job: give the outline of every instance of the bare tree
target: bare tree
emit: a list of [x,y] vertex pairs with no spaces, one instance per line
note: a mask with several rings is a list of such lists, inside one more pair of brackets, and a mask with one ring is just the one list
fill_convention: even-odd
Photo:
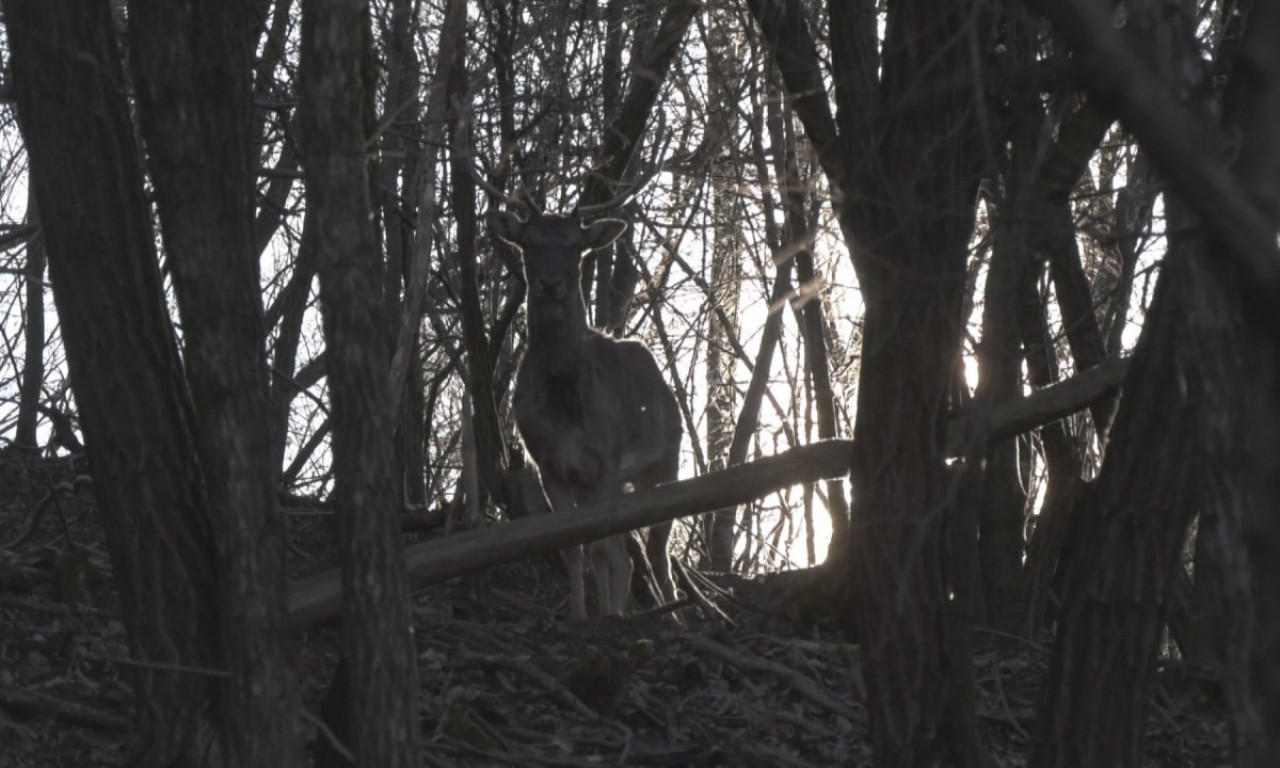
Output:
[[[1280,283],[1275,265],[1276,206],[1259,209],[1211,151],[1215,136],[1178,106],[1172,94],[1197,94],[1200,56],[1193,37],[1194,8],[1139,4],[1131,10],[1133,26],[1154,42],[1142,63],[1099,10],[1078,2],[1044,9],[1070,38],[1088,73],[1109,72],[1088,81],[1151,150],[1154,161],[1170,181],[1170,247],[1127,389],[1116,418],[1096,494],[1079,536],[1092,545],[1074,563],[1033,760],[1048,765],[1097,761],[1125,765],[1140,764],[1147,698],[1159,633],[1181,551],[1182,534],[1198,500],[1229,530],[1234,532],[1256,502],[1264,509],[1275,477],[1277,423],[1274,372],[1274,317],[1266,314]],[[1238,628],[1257,627],[1237,633],[1246,658],[1268,639],[1270,613],[1264,609],[1251,618],[1253,589],[1271,572],[1270,556],[1256,557],[1259,551],[1274,552],[1275,536],[1239,537],[1229,533],[1220,539],[1229,577],[1225,588]],[[1246,663],[1226,680],[1239,697],[1239,758],[1245,764],[1269,765],[1276,757],[1275,739],[1255,715],[1254,702],[1274,697],[1276,686],[1250,683],[1258,668]],[[1275,200],[1274,143],[1270,137],[1250,146],[1261,154],[1246,176],[1262,190],[1261,199]],[[1272,45],[1257,43],[1269,52],[1249,64],[1274,73]],[[1263,123],[1243,122],[1271,137],[1275,113],[1262,110]],[[1092,699],[1110,710],[1109,716],[1082,718]],[[1206,256],[1211,244],[1230,261],[1215,270]],[[1274,16],[1258,15],[1263,40],[1275,31]],[[1110,685],[1127,692],[1103,704],[1099,693]],[[1252,351],[1248,373],[1238,362],[1244,349]],[[1203,218],[1203,231],[1188,214],[1192,208]],[[1271,85],[1252,96],[1273,99]],[[1141,455],[1155,456],[1146,466],[1134,465]],[[1191,473],[1194,465],[1207,471],[1203,480]]]
[[373,229],[366,152],[371,85],[368,4],[362,0],[306,0],[303,11],[301,118],[304,129],[308,204],[313,209],[329,382],[333,415],[334,498],[340,514],[343,584],[343,645],[351,751],[360,765],[411,766],[420,765],[416,659],[393,483],[393,416],[388,376],[391,366],[380,260]]
[[[711,299],[717,311],[708,312],[706,337],[707,439],[708,470],[724,469],[730,461],[736,400],[733,374],[735,358],[725,352],[727,334],[737,334],[743,243],[738,224],[743,210],[738,199],[741,186],[740,163],[723,161],[736,146],[739,122],[737,93],[741,90],[743,75],[739,70],[738,31],[727,6],[708,6],[707,54],[708,108],[706,127],[708,135],[699,149],[706,153],[711,186],[713,235],[710,279]],[[725,573],[733,569],[736,509],[719,510],[703,519],[709,566]]]
[[283,644],[285,578],[283,524],[276,506],[270,453],[264,337],[252,201],[256,160],[252,148],[252,67],[257,30],[256,0],[198,2],[182,7],[163,2],[137,0],[131,4],[131,60],[138,89],[139,110],[164,241],[183,323],[187,379],[194,405],[196,433],[205,474],[208,508],[219,535],[219,591],[223,601],[220,624],[232,679],[224,711],[228,726],[230,759],[242,765],[292,765],[300,760],[301,745],[296,681]]
[[24,272],[26,281],[25,350],[19,409],[14,439],[17,445],[34,451],[37,446],[37,422],[44,378],[45,320],[44,276],[47,257],[44,236],[39,229],[40,223],[34,189],[28,186],[27,223],[36,227],[26,245],[26,263]]
[[[417,185],[421,115],[421,72],[414,39],[417,33],[418,19],[409,0],[395,0],[390,7],[390,18],[382,32],[388,68],[382,112],[378,180],[379,205],[386,252],[386,284],[384,288],[390,339],[397,339],[402,313],[400,292],[409,288],[415,251],[414,232],[420,192]],[[418,343],[415,337],[407,350],[407,371],[396,417],[396,438],[397,493],[403,504],[423,505],[425,484],[423,373]]]
[[[948,407],[953,359],[959,346],[968,239],[973,229],[973,202],[982,168],[981,129],[968,93],[958,88],[921,88],[921,83],[976,77],[961,41],[974,29],[984,29],[985,5],[904,1],[887,6],[886,38],[878,42],[876,6],[872,3],[832,3],[829,10],[832,71],[839,113],[833,117],[803,5],[795,0],[749,0],[748,6],[775,55],[789,94],[830,184],[837,215],[859,279],[866,309],[852,473],[855,501],[847,564],[853,574],[858,633],[864,644],[877,760],[889,766],[943,761],[956,765],[980,764],[966,634],[948,600],[941,533],[947,506],[944,466],[937,436]],[[912,606],[904,621],[903,604]]]
[[5,21],[12,52],[13,90],[30,161],[31,181],[43,220],[52,282],[99,508],[104,524],[133,657],[140,663],[130,668],[138,701],[131,758],[138,765],[221,765],[226,756],[223,725],[215,705],[221,685],[215,677],[192,671],[218,669],[226,663],[221,630],[223,606],[217,594],[218,574],[198,445],[192,427],[195,418],[164,301],[129,109],[119,85],[124,79],[109,4],[98,0],[5,1]]

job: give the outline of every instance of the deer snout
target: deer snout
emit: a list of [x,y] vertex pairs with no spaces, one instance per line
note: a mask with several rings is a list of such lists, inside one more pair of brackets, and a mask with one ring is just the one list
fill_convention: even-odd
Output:
[[556,277],[540,276],[536,282],[536,288],[539,296],[545,298],[558,299],[563,298],[565,291],[565,283],[561,278]]

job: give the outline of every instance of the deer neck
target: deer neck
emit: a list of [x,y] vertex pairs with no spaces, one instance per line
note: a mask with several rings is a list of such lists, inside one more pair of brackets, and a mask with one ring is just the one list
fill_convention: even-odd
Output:
[[529,331],[528,354],[547,358],[558,365],[571,364],[579,358],[590,330],[587,322],[585,305],[580,294],[576,293],[558,301],[537,300],[528,302],[527,319]]

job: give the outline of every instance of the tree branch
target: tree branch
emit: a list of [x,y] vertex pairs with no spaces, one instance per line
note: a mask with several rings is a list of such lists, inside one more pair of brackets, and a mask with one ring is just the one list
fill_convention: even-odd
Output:
[[1207,144],[1221,144],[1209,128],[1196,120],[1175,98],[1124,41],[1101,0],[1026,0],[1027,5],[1049,19],[1075,50],[1080,77],[1096,95],[1113,108],[1123,124],[1140,140],[1159,169],[1172,183],[1181,197],[1203,218],[1207,227],[1227,246],[1224,256],[1236,263],[1246,278],[1241,282],[1254,304],[1272,323],[1280,322],[1280,256],[1274,227],[1217,153],[1202,151]]

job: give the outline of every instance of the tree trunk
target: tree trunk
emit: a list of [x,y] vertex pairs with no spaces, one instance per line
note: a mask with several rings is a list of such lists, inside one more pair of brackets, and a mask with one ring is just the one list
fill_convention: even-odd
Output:
[[[835,399],[831,382],[826,337],[825,301],[820,290],[820,279],[816,273],[812,248],[806,246],[795,253],[797,277],[800,292],[813,291],[811,297],[802,301],[799,322],[804,342],[806,374],[812,381],[819,439],[826,440],[838,437]],[[797,240],[808,243],[813,236],[805,215],[809,207],[806,198],[807,184],[802,181],[797,160],[797,143],[792,116],[788,113],[783,123],[786,166],[785,204],[790,230],[797,235]],[[842,478],[827,481],[826,505],[833,532],[827,554],[842,551],[846,547],[849,530],[849,507]]]
[[[707,312],[706,369],[707,402],[706,409],[706,454],[710,473],[724,468],[729,464],[734,435],[736,391],[734,376],[735,358],[725,352],[727,335],[740,333],[737,326],[741,277],[742,242],[739,233],[741,211],[737,205],[738,183],[735,165],[727,164],[711,178],[713,237],[709,284],[712,293],[708,298],[719,311]],[[736,94],[741,80],[732,18],[724,8],[709,8],[707,38],[708,102],[712,109],[708,117],[708,133],[704,145],[710,158],[718,160],[727,149],[736,148],[737,114]],[[708,514],[703,520],[709,568],[727,573],[733,569],[736,509],[731,507]]]
[[[981,340],[977,348],[979,379],[974,402],[979,409],[1017,397],[1021,391],[1023,350],[1018,321],[1027,272],[1031,270],[1030,233],[1027,215],[1029,192],[1037,163],[1040,133],[1039,109],[1019,109],[1013,114],[1003,171],[1005,195],[995,211],[993,246],[986,285]],[[981,465],[968,470],[975,473],[976,498],[970,501],[978,509],[982,599],[986,625],[1008,633],[1018,634],[1025,627],[1026,583],[1022,578],[1025,514],[1027,495],[1021,477],[1018,439],[1009,439],[990,446]]]
[[[1060,420],[1040,428],[1047,478],[1044,500],[1029,541],[1023,571],[1026,587],[1025,631],[1033,637],[1044,627],[1050,624],[1050,609],[1055,597],[1061,602],[1059,576],[1062,555],[1076,502],[1084,488],[1082,447],[1068,428],[1069,420]],[[1047,305],[1039,285],[1044,266],[1024,271],[1019,294],[1019,324],[1027,360],[1028,382],[1038,390],[1059,380],[1058,363],[1046,315]]]
[[[1017,439],[1008,439],[990,446],[981,465],[968,470],[979,473],[976,498],[970,502],[978,509],[982,604],[986,610],[985,625],[1010,633],[1017,633],[1024,627],[1025,585],[1021,575],[1024,550],[1023,531],[1027,495],[1021,483]],[[1017,184],[1006,176],[1007,198],[996,212],[994,244],[987,277],[981,339],[977,349],[979,380],[975,395],[976,407],[981,408],[1018,396],[1021,390],[1022,348],[1016,317],[1023,271],[1028,268],[1025,222]],[[1013,137],[1010,163],[1015,167],[1029,159],[1025,153],[1034,153],[1034,145],[1028,146],[1025,134]]]
[[34,189],[29,186],[27,200],[27,224],[38,227],[27,241],[24,271],[26,300],[24,334],[24,353],[19,406],[14,441],[16,445],[33,453],[38,451],[37,426],[44,379],[45,319],[44,277],[46,262],[45,236],[40,228],[40,222]]
[[391,364],[381,278],[383,266],[375,249],[366,159],[368,93],[373,83],[368,58],[369,23],[368,4],[362,0],[307,0],[303,10],[301,111],[306,145],[308,208],[313,208],[333,426],[334,500],[340,515],[343,593],[343,651],[347,660],[351,745],[358,766],[419,766],[418,678],[409,602],[392,475],[393,408],[389,379]]
[[302,756],[296,680],[284,647],[284,600],[285,578],[283,523],[275,501],[266,401],[267,387],[259,266],[253,240],[254,156],[252,149],[252,71],[256,0],[203,0],[184,6],[156,0],[135,0],[131,5],[131,59],[138,88],[140,120],[147,146],[157,207],[183,325],[186,373],[193,401],[210,513],[217,530],[223,638],[231,675],[225,706],[231,761],[248,766],[295,765]]
[[[840,116],[846,168],[858,169],[864,159],[853,151],[856,135],[877,143],[875,170],[850,174],[846,231],[857,233],[859,246],[851,251],[866,305],[853,464],[854,506],[850,553],[870,703],[875,751],[880,765],[980,764],[968,636],[957,607],[948,602],[949,576],[943,557],[942,520],[950,513],[939,433],[947,413],[953,359],[959,348],[969,240],[982,161],[979,124],[964,88],[917,91],[921,83],[975,76],[953,39],[977,11],[973,6],[925,0],[894,4],[882,56],[878,101],[841,101]],[[832,5],[833,62],[837,78],[866,83],[874,71],[869,49],[854,45],[860,19],[853,9]],[[865,111],[893,119],[869,129]]]
[[[1214,410],[1202,423],[1199,443],[1215,471],[1206,504],[1209,544],[1219,562],[1221,604],[1226,615],[1227,663],[1224,679],[1235,738],[1237,765],[1256,768],[1280,763],[1280,613],[1274,602],[1280,591],[1280,421],[1280,337],[1262,302],[1250,297],[1242,270],[1224,265],[1219,255],[1227,246],[1215,237],[1201,257],[1194,287],[1199,312],[1208,326],[1196,345],[1209,399],[1229,415],[1225,419]],[[1273,235],[1280,223],[1280,64],[1274,43],[1280,34],[1280,7],[1274,1],[1256,0],[1247,12],[1239,55],[1234,61],[1225,100],[1226,119],[1241,143],[1234,167]]]
[[[968,245],[983,154],[970,89],[954,86],[977,76],[959,38],[976,23],[977,7],[929,0],[909,0],[890,5],[883,45],[876,44],[876,7],[870,2],[829,2],[832,74],[840,113],[833,117],[814,42],[799,0],[748,0],[748,5],[773,52],[796,111],[832,187],[838,217],[862,288],[866,309],[852,473],[855,501],[850,541],[842,568],[854,573],[853,625],[863,643],[875,754],[880,765],[980,764],[968,637],[948,596],[951,587],[943,553],[942,518],[948,514],[942,444],[953,362],[959,348]],[[921,89],[922,84],[946,82],[953,86]]]
[[150,766],[224,764],[218,678],[189,671],[225,667],[215,554],[195,436],[191,432],[194,415],[165,307],[129,110],[119,83],[124,81],[109,4],[100,0],[3,0],[12,57],[13,91],[30,161],[32,186],[44,221],[58,224],[45,230],[52,282],[99,508],[122,601],[122,612],[136,666],[130,666],[138,706],[130,762]]
[[1076,505],[1072,549],[1055,644],[1030,761],[1037,766],[1141,765],[1155,661],[1186,528],[1194,514],[1193,409],[1199,398],[1196,383],[1184,377],[1185,352],[1178,350],[1180,334],[1188,333],[1185,295],[1190,243],[1180,243],[1171,230],[1170,251],[1130,369],[1124,397],[1110,432],[1104,464],[1088,502]]
[[[455,107],[449,118],[451,153],[451,194],[456,221],[456,238],[453,250],[458,278],[463,333],[470,376],[466,383],[473,403],[476,453],[473,460],[484,491],[491,495],[500,484],[499,471],[505,464],[505,443],[498,417],[498,402],[493,379],[495,368],[482,309],[479,289],[475,185],[468,165],[471,161],[471,136],[467,114],[468,82],[464,49],[460,45],[450,68],[448,86],[450,101]],[[483,507],[481,499],[474,502]]]
[[317,249],[314,216],[308,209],[303,218],[303,229],[291,276],[279,295],[271,313],[279,316],[279,327],[272,349],[268,420],[271,438],[270,466],[279,477],[273,485],[278,486],[285,476],[280,474],[287,445],[292,400],[304,388],[296,379],[297,353],[312,283],[317,271]]
[[[379,123],[385,127],[380,138],[378,202],[383,223],[387,257],[385,296],[390,344],[395,344],[402,314],[401,293],[408,287],[414,248],[414,219],[417,209],[417,190],[415,182],[416,135],[420,127],[419,68],[413,40],[417,25],[410,0],[393,0],[390,27],[384,39],[388,72],[383,110]],[[400,505],[422,503],[425,484],[422,433],[422,379],[417,335],[410,341],[408,369],[396,416],[395,470],[398,478],[396,489]]]

